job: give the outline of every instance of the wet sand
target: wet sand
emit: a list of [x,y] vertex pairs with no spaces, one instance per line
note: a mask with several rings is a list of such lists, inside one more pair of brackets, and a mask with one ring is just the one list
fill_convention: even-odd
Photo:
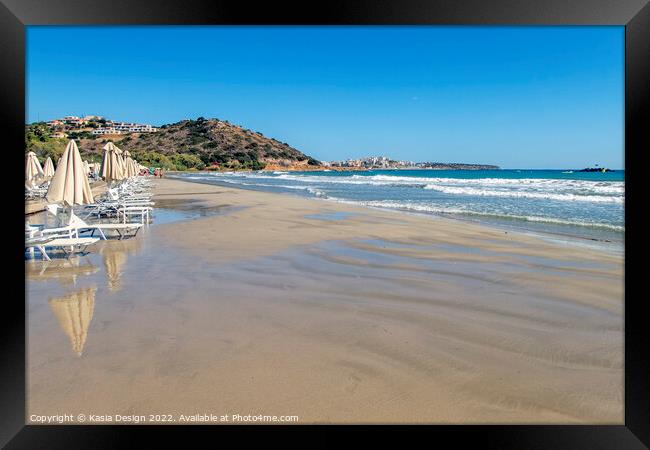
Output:
[[621,254],[554,243],[531,236],[470,223],[377,210],[291,196],[164,179],[155,181],[155,222],[132,240],[100,242],[87,255],[70,261],[26,262],[28,273],[28,423],[32,414],[173,414],[236,414],[297,415],[300,423],[623,423],[623,259]]

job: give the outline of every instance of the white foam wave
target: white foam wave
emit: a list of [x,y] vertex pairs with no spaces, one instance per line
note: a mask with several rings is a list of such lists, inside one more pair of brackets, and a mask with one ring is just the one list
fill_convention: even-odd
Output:
[[521,190],[508,190],[484,189],[472,187],[459,187],[428,184],[423,188],[450,194],[497,197],[521,198],[554,200],[561,201],[583,201],[592,202],[623,203],[625,198],[619,196],[591,195],[572,193],[561,193]]
[[584,180],[482,178],[473,179],[433,178],[380,175],[366,176],[362,175],[342,176],[320,176],[280,173],[273,175],[256,172],[249,173],[223,173],[207,174],[211,178],[217,176],[220,180],[230,183],[248,185],[250,181],[264,187],[266,183],[281,180],[288,182],[279,186],[291,189],[300,189],[307,185],[365,185],[388,186],[407,186],[427,189],[450,195],[535,199],[567,202],[624,203],[624,182],[608,182]]
[[579,226],[606,229],[616,231],[624,231],[624,227],[616,225],[599,222],[591,222],[578,219],[562,219],[549,217],[517,215],[511,214],[500,214],[468,210],[461,208],[442,207],[431,205],[406,202],[380,201],[353,201],[334,198],[329,198],[338,202],[379,208],[394,209],[417,212],[444,214],[456,214],[507,219],[513,219],[531,222],[537,222],[562,225]]
[[[260,173],[239,173],[230,174],[214,173],[194,174],[185,177],[194,180],[216,180],[236,185],[280,188],[308,192],[316,198],[344,203],[374,207],[426,213],[453,214],[511,219],[524,221],[598,228],[624,232],[624,227],[607,222],[599,222],[597,218],[555,217],[542,217],[537,210],[530,210],[532,214],[528,214],[525,207],[508,210],[508,206],[499,205],[497,211],[483,211],[481,206],[472,201],[465,206],[463,197],[496,197],[552,200],[564,202],[589,202],[602,205],[596,208],[603,208],[610,204],[622,204],[624,200],[624,182],[596,182],[587,180],[509,179],[461,179],[406,177],[379,175],[371,176],[356,175],[331,177],[289,174],[283,174],[272,176]],[[453,196],[450,201],[455,205],[445,206],[433,199],[429,202],[415,202],[411,200],[374,201],[352,200],[335,197],[327,192],[332,185],[326,183],[355,184],[402,185],[415,186]]]

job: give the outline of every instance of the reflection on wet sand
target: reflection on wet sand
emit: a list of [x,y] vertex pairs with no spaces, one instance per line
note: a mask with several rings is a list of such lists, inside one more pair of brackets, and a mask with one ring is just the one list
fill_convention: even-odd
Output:
[[107,285],[110,291],[115,292],[119,291],[122,287],[121,278],[128,255],[136,253],[140,247],[140,239],[133,239],[116,241],[112,241],[103,246],[100,252],[102,255],[107,277]]
[[[58,286],[58,280],[28,282],[27,413],[179,414],[191,411],[254,411],[264,414],[297,414],[301,423],[623,423],[623,260],[617,255],[589,249],[577,251],[530,237],[465,223],[358,208],[291,197],[198,185],[192,191],[204,190],[205,205],[236,204],[243,208],[223,215],[156,224],[129,241],[100,241],[88,259],[104,270],[82,279],[84,286],[98,286],[97,293],[83,300]],[[188,191],[186,183],[162,179],[163,193]],[[63,328],[77,354],[71,353],[59,328]]]
[[58,280],[63,287],[71,287],[76,285],[78,277],[91,275],[99,271],[99,267],[95,266],[87,257],[80,258],[60,259],[48,261],[29,261],[26,265],[26,272],[28,280],[36,280],[40,281],[51,280]]
[[81,356],[86,341],[88,329],[92,320],[95,302],[96,287],[83,288],[61,297],[49,299],[49,304],[62,329],[69,338],[73,351],[79,356]]

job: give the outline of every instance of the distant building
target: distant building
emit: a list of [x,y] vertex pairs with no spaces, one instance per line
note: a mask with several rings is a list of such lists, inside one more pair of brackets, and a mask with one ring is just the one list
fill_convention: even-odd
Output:
[[95,115],[87,115],[82,118],[77,116],[66,116],[61,119],[55,119],[46,123],[51,128],[74,129],[81,128],[91,122],[99,122],[102,126],[91,131],[93,135],[119,134],[135,132],[142,133],[148,133],[158,131],[158,129],[149,124],[141,124],[129,122],[117,122],[110,120],[106,120],[104,117]]
[[67,134],[62,132],[55,132],[50,136],[53,138],[67,138]]
[[157,128],[153,127],[150,125],[137,125],[132,127],[131,127],[127,130],[130,132],[153,132],[157,131]]
[[123,132],[153,132],[158,130],[158,129],[148,124],[142,124],[122,122],[111,122],[110,124],[115,130]]
[[107,127],[105,128],[98,128],[93,130],[92,133],[94,135],[98,135],[117,134],[122,134],[122,131],[116,129],[112,127]]
[[88,122],[84,119],[77,116],[67,116],[62,119],[66,124],[71,125],[80,126]]

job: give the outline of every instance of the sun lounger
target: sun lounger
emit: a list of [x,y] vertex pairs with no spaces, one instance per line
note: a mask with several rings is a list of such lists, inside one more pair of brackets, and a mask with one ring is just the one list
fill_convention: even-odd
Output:
[[103,216],[108,217],[113,217],[118,216],[118,209],[124,207],[151,207],[155,205],[155,203],[151,201],[151,195],[150,194],[134,196],[121,196],[118,194],[116,189],[110,189],[107,193],[106,199],[96,201],[96,203],[85,207],[83,213],[79,213],[86,219],[92,216],[99,218]]
[[83,220],[71,212],[71,216],[69,226],[76,228],[79,231],[89,230],[93,236],[96,231],[99,232],[102,239],[106,240],[107,238],[104,232],[107,231],[116,231],[119,235],[119,239],[122,239],[131,232],[134,232],[133,236],[135,236],[139,229],[144,225],[141,223],[88,223]]
[[69,237],[67,238],[79,237],[79,233],[85,231],[91,231],[91,236],[98,232],[103,240],[107,239],[105,231],[117,231],[120,240],[132,233],[134,237],[143,225],[142,223],[88,223],[81,219],[71,211],[68,225],[63,227],[51,228],[40,228],[27,225],[25,230],[27,238],[40,237]]
[[117,231],[120,240],[127,236],[132,232],[134,237],[143,225],[143,223],[103,223],[101,224],[91,224],[87,227],[81,227],[85,230],[91,230],[91,236],[94,236],[95,231],[99,232],[100,235],[105,241],[107,238],[104,231]]
[[125,206],[117,208],[118,217],[121,217],[125,224],[127,216],[136,215],[140,215],[142,224],[149,221],[149,213],[153,208],[146,206]]
[[86,247],[99,241],[99,238],[90,237],[82,238],[62,238],[40,237],[28,239],[25,242],[25,248],[28,249],[35,248],[39,250],[43,259],[51,260],[45,249],[46,248],[60,248],[68,257],[77,251],[85,252]]
[[47,193],[48,187],[47,185],[39,186],[29,186],[25,183],[25,198],[28,199],[43,198]]
[[74,227],[68,226],[52,228],[44,228],[41,226],[31,226],[25,223],[25,239],[32,238],[73,238],[78,237],[78,230]]

